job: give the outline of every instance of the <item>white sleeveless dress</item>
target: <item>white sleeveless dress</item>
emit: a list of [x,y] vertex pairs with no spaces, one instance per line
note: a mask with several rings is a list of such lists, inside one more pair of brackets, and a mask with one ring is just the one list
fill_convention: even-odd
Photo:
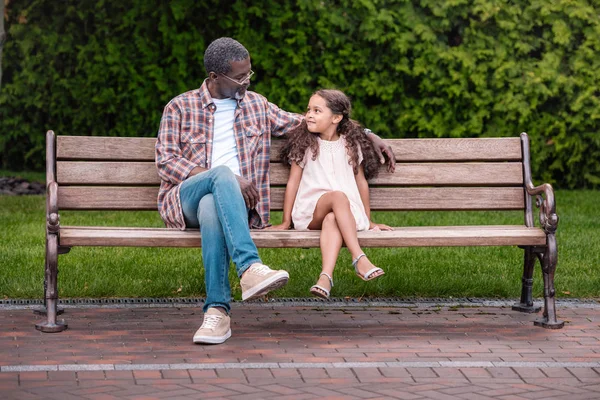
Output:
[[[306,229],[312,220],[314,211],[318,201],[323,194],[333,191],[341,191],[345,193],[350,202],[351,211],[356,221],[356,230],[360,231],[369,229],[369,220],[359,193],[350,159],[346,149],[344,136],[341,136],[337,141],[326,141],[318,138],[319,146],[319,154],[316,160],[312,161],[312,151],[308,147],[303,160],[298,165],[304,169],[292,211],[292,219],[295,229]],[[359,147],[359,163],[363,161],[362,153]]]

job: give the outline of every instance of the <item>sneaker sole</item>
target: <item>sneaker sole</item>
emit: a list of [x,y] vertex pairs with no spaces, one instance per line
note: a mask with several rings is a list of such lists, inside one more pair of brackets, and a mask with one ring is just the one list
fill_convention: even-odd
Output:
[[289,274],[285,271],[280,271],[279,273],[264,281],[260,284],[242,293],[242,301],[252,300],[262,296],[273,290],[277,289],[283,286],[288,282],[289,278]]
[[231,329],[229,329],[224,336],[194,336],[193,341],[194,343],[199,344],[220,344],[226,341],[227,339],[231,337]]

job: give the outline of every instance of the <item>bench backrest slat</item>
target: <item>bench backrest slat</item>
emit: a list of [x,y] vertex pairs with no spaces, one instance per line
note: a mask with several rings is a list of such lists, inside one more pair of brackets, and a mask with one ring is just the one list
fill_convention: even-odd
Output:
[[[469,185],[498,186],[523,185],[522,163],[513,162],[491,162],[489,163],[408,163],[398,164],[395,173],[389,173],[382,168],[378,177],[370,180],[370,185],[375,186],[379,185],[438,186]],[[57,176],[59,185],[160,185],[160,179],[153,162],[117,162],[95,161],[90,162],[72,161],[58,161],[57,166]],[[281,186],[286,185],[289,173],[289,167],[281,163],[272,163],[270,170],[271,185]]]
[[[487,188],[483,187],[468,188],[452,187],[430,188],[374,187],[370,189],[371,210],[514,210],[523,209],[524,197],[522,188],[512,187]],[[158,187],[115,187],[89,186],[85,187],[73,186],[59,187],[59,209],[116,210],[157,210],[156,200],[158,192]],[[273,187],[271,191],[271,209],[276,210],[282,210],[285,187]]]
[[[523,169],[520,138],[487,138],[483,139],[391,139],[387,140],[393,149],[398,163],[394,175],[382,169],[379,176],[370,181],[371,209],[376,210],[510,210],[523,209],[525,205],[523,186]],[[76,137],[57,136],[57,150],[56,177],[59,184],[59,209],[156,210],[159,179],[154,161],[155,138]],[[281,210],[289,168],[279,161],[279,154],[283,141],[275,138],[272,142],[270,174],[273,210]]]
[[[521,146],[519,137],[508,138],[448,139],[388,139],[398,162],[471,161],[521,161]],[[73,136],[57,136],[57,160],[95,160],[154,161],[156,138],[91,137]],[[273,139],[271,150],[271,162],[279,162],[279,155],[283,140]]]
[[71,136],[57,136],[57,148],[56,152],[57,160],[116,160],[139,161],[153,161],[155,157],[155,138],[128,137],[105,137]]

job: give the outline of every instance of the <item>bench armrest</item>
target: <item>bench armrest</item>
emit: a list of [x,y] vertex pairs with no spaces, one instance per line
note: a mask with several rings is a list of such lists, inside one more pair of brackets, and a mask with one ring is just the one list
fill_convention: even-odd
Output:
[[46,213],[47,233],[57,234],[59,230],[58,194],[58,184],[56,181],[56,137],[54,131],[48,130],[46,136]]
[[[530,152],[528,135],[524,132],[520,135],[522,147],[522,151],[524,178],[524,187],[528,195],[532,196],[536,196],[536,206],[540,209],[539,214],[540,223],[542,228],[547,235],[556,233],[556,231],[559,219],[556,210],[554,192],[553,188],[550,184],[546,183],[538,186],[534,186],[531,178],[530,161]],[[526,214],[530,214],[528,218],[526,215],[526,226],[533,226],[533,219],[531,214],[531,203],[529,197],[526,201],[527,206]]]
[[59,223],[58,200],[58,185],[55,181],[47,183],[46,203],[47,209],[46,216],[47,228],[47,232],[56,234],[59,230]]
[[542,229],[544,230],[546,234],[555,234],[557,227],[559,218],[556,212],[555,200],[553,187],[547,183],[537,186],[533,186],[531,182],[526,182],[525,188],[528,194],[536,197],[536,205],[539,209],[539,218]]

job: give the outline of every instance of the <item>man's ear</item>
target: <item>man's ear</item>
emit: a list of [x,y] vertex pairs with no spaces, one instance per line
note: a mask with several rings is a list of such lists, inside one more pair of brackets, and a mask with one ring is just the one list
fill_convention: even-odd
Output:
[[218,74],[217,74],[214,72],[209,72],[208,76],[210,80],[218,80]]

